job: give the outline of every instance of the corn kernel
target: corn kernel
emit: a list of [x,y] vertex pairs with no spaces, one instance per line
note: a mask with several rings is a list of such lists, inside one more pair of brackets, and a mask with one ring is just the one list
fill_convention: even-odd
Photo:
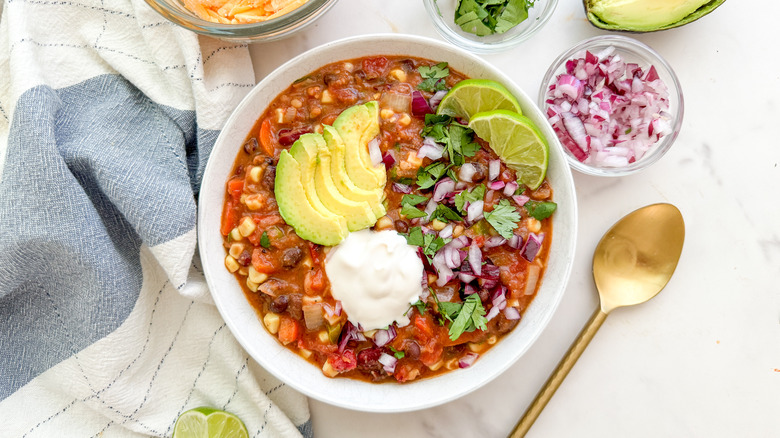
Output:
[[436,371],[442,367],[444,363],[443,360],[439,360],[439,361],[435,363],[432,365],[428,366],[429,369],[433,371]]
[[437,281],[438,277],[434,274],[428,274],[427,277],[427,282],[429,285],[434,283]]
[[305,268],[309,268],[313,267],[313,261],[310,256],[309,258],[308,256],[301,261],[301,265],[305,267]]
[[520,304],[518,299],[507,299],[506,304],[507,307],[515,307],[519,308]]
[[324,375],[328,377],[334,377],[338,375],[338,371],[335,370],[330,363],[326,361],[323,365],[322,370]]
[[410,115],[405,113],[399,118],[398,123],[403,126],[409,126],[411,122],[411,117],[409,116]]
[[468,345],[469,350],[475,353],[479,353],[483,351],[487,348],[487,344],[485,343],[477,343],[469,342]]
[[408,155],[407,156],[406,161],[408,162],[416,168],[419,168],[422,164],[422,158],[418,157],[415,151],[410,151]]
[[393,223],[391,218],[388,216],[384,216],[378,220],[376,224],[376,229],[381,230],[388,229],[393,227]]
[[312,106],[309,111],[309,114],[311,118],[315,118],[321,115],[322,111],[321,107],[317,106]]
[[498,337],[495,335],[491,335],[486,341],[486,343],[489,345],[493,345],[497,343]]
[[308,96],[312,97],[319,98],[321,95],[319,86],[314,86],[307,88],[306,92]]
[[244,244],[240,243],[232,243],[228,251],[230,255],[231,256],[237,259],[243,251],[244,249]]
[[325,103],[332,103],[333,101],[333,97],[327,88],[321,94],[320,102]]
[[313,352],[311,350],[300,348],[298,351],[299,355],[303,357],[305,359],[309,359],[311,356]]
[[257,292],[258,288],[259,288],[259,284],[250,280],[251,279],[247,278],[246,284],[249,289],[253,292]]
[[259,285],[265,282],[268,278],[268,274],[258,272],[252,265],[248,269],[248,280]]
[[285,111],[280,108],[277,108],[275,111],[276,115],[276,122],[280,124],[284,122]]
[[464,233],[465,229],[462,225],[458,225],[454,227],[453,232],[453,236],[457,238],[458,237],[462,235]]
[[281,319],[279,315],[272,312],[267,312],[263,318],[263,322],[269,333],[273,334],[277,334],[280,324]]
[[363,334],[367,337],[373,339],[377,331],[376,329],[372,329],[374,330],[364,331]]
[[299,99],[295,98],[293,99],[292,99],[290,103],[293,107],[297,108],[301,108],[303,105],[303,104]]
[[321,134],[323,133],[324,129],[322,125],[323,124],[317,124],[314,129],[316,133]]
[[541,229],[541,222],[538,220],[532,217],[528,217],[526,220],[526,226],[529,232],[538,233]]
[[237,226],[231,230],[230,235],[229,233],[230,237],[233,241],[239,241],[243,239],[243,237],[240,232]]
[[251,217],[246,216],[242,218],[242,219],[238,226],[239,233],[244,237],[251,235],[256,229],[256,225],[254,221]]
[[444,229],[445,228],[447,224],[437,219],[434,219],[431,223],[431,228],[436,231],[440,231]]
[[240,266],[235,258],[230,255],[227,255],[225,259],[225,265],[229,272],[233,273],[237,271],[240,267]]
[[259,194],[254,194],[246,197],[244,203],[249,209],[254,211],[258,210],[262,208],[264,204],[263,198]]
[[246,267],[242,267],[237,271],[239,275],[246,276],[248,275],[248,270]]
[[319,341],[323,344],[328,344],[330,343],[330,339],[328,334],[326,330],[322,330],[318,332],[317,336]]
[[445,367],[449,370],[453,370],[459,368],[459,360],[458,358],[454,358],[452,359],[451,359],[445,363]]
[[353,70],[354,66],[352,63],[346,62],[343,64],[343,68],[347,71],[351,72]]
[[309,296],[307,295],[302,297],[302,304],[315,304],[320,303],[323,301],[321,296],[318,295],[314,296]]
[[385,108],[385,109],[380,110],[380,117],[385,120],[389,119],[393,117],[395,113],[392,109]]
[[262,175],[262,168],[259,166],[254,166],[250,169],[249,173],[249,177],[251,181],[256,183],[259,182]]
[[399,69],[394,69],[389,72],[389,77],[394,78],[401,82],[406,82],[407,76],[407,75],[403,70]]

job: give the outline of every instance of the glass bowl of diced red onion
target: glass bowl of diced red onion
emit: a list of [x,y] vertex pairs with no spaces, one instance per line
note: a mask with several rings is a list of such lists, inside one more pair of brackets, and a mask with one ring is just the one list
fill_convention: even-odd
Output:
[[549,68],[540,87],[539,104],[559,138],[572,168],[586,174],[602,176],[619,176],[631,174],[646,168],[660,159],[672,146],[681,128],[684,109],[683,94],[677,77],[668,63],[652,48],[632,38],[616,35],[594,37],[581,42],[560,55]]

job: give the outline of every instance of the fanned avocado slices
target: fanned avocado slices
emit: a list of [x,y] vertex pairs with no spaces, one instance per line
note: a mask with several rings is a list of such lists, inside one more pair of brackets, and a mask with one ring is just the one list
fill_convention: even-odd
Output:
[[649,32],[670,29],[690,23],[708,14],[722,4],[726,0],[582,0],[589,22],[598,28],[616,31],[641,32]]
[[336,118],[333,125],[343,140],[345,147],[345,164],[348,176],[356,186],[366,190],[372,190],[379,186],[383,187],[386,183],[386,172],[383,165],[374,166],[371,161],[368,150],[368,143],[379,134],[378,113],[378,104],[375,100],[362,105],[356,105],[345,110]]

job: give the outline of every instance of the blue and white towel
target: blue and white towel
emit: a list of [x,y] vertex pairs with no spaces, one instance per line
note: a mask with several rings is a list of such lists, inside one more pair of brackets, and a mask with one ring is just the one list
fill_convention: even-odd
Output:
[[260,368],[238,345],[214,306],[199,267],[196,255],[196,198],[203,169],[215,139],[229,113],[255,83],[248,47],[198,36],[169,23],[140,0],[4,0],[0,25],[0,428],[2,437],[105,436],[169,436],[179,413],[202,405],[231,411],[244,420],[252,437],[312,436],[307,400]]

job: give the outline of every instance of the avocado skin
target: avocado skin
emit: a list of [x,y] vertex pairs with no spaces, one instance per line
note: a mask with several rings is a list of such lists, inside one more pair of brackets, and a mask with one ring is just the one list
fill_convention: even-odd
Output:
[[726,0],[714,0],[702,6],[695,11],[684,18],[674,23],[669,24],[650,30],[644,30],[627,28],[616,24],[604,22],[596,15],[591,12],[589,6],[590,0],[583,0],[583,4],[588,21],[594,26],[601,29],[612,31],[617,31],[631,33],[643,33],[654,32],[676,28],[697,20],[713,11]]

